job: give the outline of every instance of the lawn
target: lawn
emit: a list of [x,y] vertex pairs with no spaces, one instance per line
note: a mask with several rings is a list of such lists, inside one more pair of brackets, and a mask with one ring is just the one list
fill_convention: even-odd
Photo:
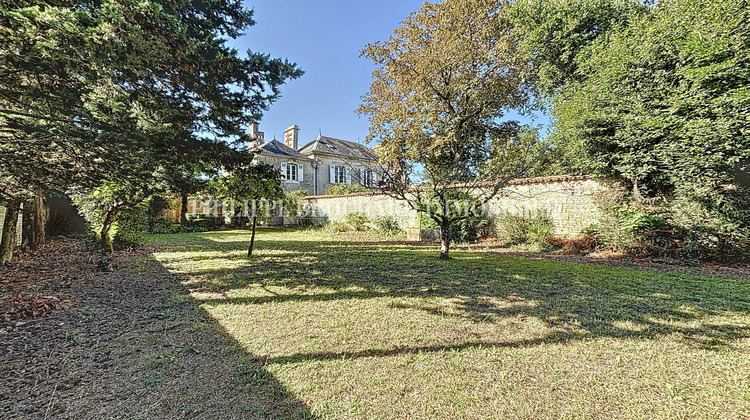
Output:
[[249,233],[241,231],[152,236],[156,261],[183,281],[193,299],[262,367],[241,372],[249,394],[269,380],[299,403],[293,406],[260,407],[274,403],[258,399],[258,412],[283,417],[358,418],[750,418],[750,284],[748,280],[634,270],[596,265],[458,251],[449,262],[436,259],[436,249],[365,240],[314,231],[260,231],[256,244],[256,257],[245,257]]

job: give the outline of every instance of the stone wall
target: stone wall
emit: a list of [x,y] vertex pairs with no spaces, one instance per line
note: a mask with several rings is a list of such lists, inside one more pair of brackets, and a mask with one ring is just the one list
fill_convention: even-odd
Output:
[[[511,183],[486,205],[485,211],[492,218],[505,213],[516,214],[535,214],[541,210],[551,217],[555,225],[555,235],[568,236],[576,236],[584,229],[598,221],[599,215],[596,197],[611,187],[608,181],[583,176],[561,176],[553,177],[519,179]],[[317,196],[304,198],[308,212],[313,216],[327,216],[330,221],[344,221],[348,213],[361,212],[371,219],[380,216],[390,216],[395,218],[403,228],[418,226],[418,213],[411,209],[406,202],[381,194],[353,194],[342,196]]]
[[495,217],[506,212],[514,215],[529,214],[533,215],[540,211],[550,216],[554,223],[556,235],[565,236],[574,236],[598,221],[601,214],[597,204],[597,197],[610,188],[610,183],[602,180],[581,176],[579,177],[557,177],[533,178],[518,180],[501,191],[488,205],[491,216]]
[[314,217],[328,216],[329,221],[345,221],[348,214],[356,212],[364,213],[370,220],[380,216],[389,216],[395,218],[404,229],[415,223],[417,216],[416,211],[412,210],[405,201],[397,200],[389,196],[381,194],[362,193],[357,194],[334,196],[320,196],[304,197],[302,202],[305,207],[304,212]]

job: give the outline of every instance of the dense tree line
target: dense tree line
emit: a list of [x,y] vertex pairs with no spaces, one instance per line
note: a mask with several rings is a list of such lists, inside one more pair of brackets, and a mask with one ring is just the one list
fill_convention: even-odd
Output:
[[657,2],[606,0],[561,0],[550,2],[518,0],[510,11],[523,52],[535,69],[538,94],[545,100],[554,119],[550,140],[556,147],[556,170],[612,176],[630,187],[632,202],[646,204],[676,230],[685,247],[696,251],[691,255],[724,258],[747,257],[750,234],[750,48],[750,8],[747,1],[697,0],[661,0]]
[[[750,15],[748,1],[696,0],[639,1],[635,0],[449,0],[425,5],[407,18],[387,41],[370,45],[362,53],[376,64],[374,80],[359,111],[371,119],[370,139],[378,141],[388,192],[408,201],[418,211],[429,211],[424,201],[438,199],[442,210],[429,212],[444,232],[463,216],[450,216],[450,202],[460,197],[483,201],[514,177],[537,174],[581,173],[608,176],[627,186],[629,193],[619,203],[621,214],[641,216],[637,230],[647,231],[654,227],[675,232],[668,240],[678,243],[688,257],[748,258],[750,243]],[[553,127],[545,142],[538,141],[536,129],[507,120],[508,111],[523,112],[540,105],[553,117]],[[529,144],[548,151],[542,157]],[[444,256],[451,238],[443,237]]]
[[[0,203],[13,213],[22,202],[42,196],[46,191],[73,188],[118,190],[125,199],[114,201],[111,217],[117,218],[117,209],[147,195],[156,183],[165,183],[182,192],[195,187],[190,179],[197,168],[226,166],[247,161],[249,157],[236,146],[249,122],[256,120],[279,95],[279,87],[286,81],[302,74],[294,64],[253,51],[242,54],[228,46],[227,41],[239,37],[253,23],[251,11],[243,8],[239,0],[186,0],[133,2],[121,0],[73,1],[34,1],[10,0],[0,5]],[[2,249],[13,248],[8,238]]]

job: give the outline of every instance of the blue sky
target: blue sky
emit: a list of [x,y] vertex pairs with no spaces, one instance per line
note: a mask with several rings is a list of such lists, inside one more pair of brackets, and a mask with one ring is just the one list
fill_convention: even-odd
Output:
[[245,35],[231,44],[243,52],[248,49],[295,61],[305,72],[304,76],[281,87],[282,98],[273,104],[259,124],[267,139],[283,139],[283,130],[294,123],[300,126],[300,145],[316,137],[320,129],[323,135],[347,140],[364,142],[369,127],[367,119],[356,114],[355,110],[361,102],[360,98],[369,88],[373,66],[367,59],[359,57],[359,51],[369,43],[385,40],[407,15],[421,6],[423,0],[319,0],[315,1],[293,0],[245,0],[245,6],[254,10],[256,23]]

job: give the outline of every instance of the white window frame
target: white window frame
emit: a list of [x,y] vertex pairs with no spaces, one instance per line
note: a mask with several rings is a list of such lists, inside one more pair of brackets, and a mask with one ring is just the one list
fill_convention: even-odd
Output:
[[297,165],[293,163],[287,163],[286,166],[286,179],[289,181],[299,181],[298,170],[299,169]]
[[[299,164],[292,162],[282,162],[280,166],[281,177],[284,181],[297,183],[303,181],[304,177],[304,168],[303,164]],[[291,170],[290,166],[295,167]]]
[[361,181],[363,186],[370,187],[372,187],[374,183],[374,171],[366,169],[363,169],[361,173],[362,173],[362,177]]
[[343,166],[334,166],[334,176],[333,183],[336,184],[345,184],[346,182],[346,168]]

